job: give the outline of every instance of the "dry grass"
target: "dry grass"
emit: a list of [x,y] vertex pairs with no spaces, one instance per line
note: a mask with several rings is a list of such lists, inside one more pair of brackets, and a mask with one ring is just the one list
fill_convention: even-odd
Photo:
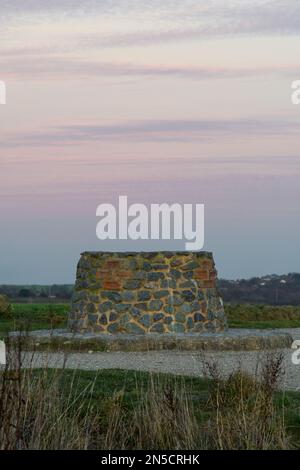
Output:
[[46,368],[38,373],[29,365],[23,370],[22,339],[20,337],[17,349],[10,349],[8,344],[9,367],[4,368],[0,376],[0,450],[23,449],[85,449],[89,446],[96,419],[96,414],[92,413],[92,409],[81,400],[81,396],[85,391],[77,390],[75,378],[68,397],[62,396],[60,384],[64,370],[55,370],[52,374],[49,381],[49,372]]
[[286,430],[283,406],[278,409],[274,402],[278,382],[282,373],[282,359],[280,355],[270,356],[262,368],[260,379],[251,377],[239,369],[228,377],[223,377],[216,364],[204,364],[206,375],[210,378],[207,399],[201,403],[192,397],[184,381],[171,379],[163,381],[152,375],[146,390],[136,388],[137,403],[133,410],[125,406],[123,389],[115,393],[103,403],[95,403],[92,398],[95,381],[91,380],[85,388],[79,387],[75,371],[70,384],[66,390],[62,386],[64,369],[49,372],[47,368],[37,371],[28,362],[24,370],[22,350],[22,342],[24,337],[20,337],[13,350],[8,343],[10,365],[0,373],[0,449],[179,449],[288,449],[290,445]]
[[[280,355],[269,356],[262,367],[260,380],[254,378],[239,369],[226,378],[222,376],[216,364],[204,364],[207,376],[211,379],[209,398],[202,411],[202,416],[196,416],[194,405],[184,384],[171,384],[162,386],[159,382],[152,381],[146,395],[141,396],[140,404],[135,411],[132,416],[128,417],[122,407],[122,396],[120,395],[112,408],[109,418],[110,425],[108,430],[104,448],[141,449],[242,449],[251,450],[287,449],[291,446],[286,430],[284,415],[284,408],[279,409],[275,404],[275,398],[278,382],[282,374],[282,356]],[[210,417],[205,419],[208,412]]]
[[174,386],[174,384],[162,384],[152,378],[148,390],[144,394],[141,390],[139,404],[130,416],[122,407],[122,398],[120,395],[111,409],[108,419],[109,425],[107,429],[104,448],[109,449],[189,449],[196,448],[198,429],[198,423],[194,411],[192,403],[188,397],[184,386]]
[[283,359],[282,354],[267,357],[262,367],[260,379],[256,379],[239,369],[224,379],[220,373],[216,364],[205,364],[207,375],[212,378],[210,400],[212,407],[215,411],[207,426],[207,435],[210,443],[210,447],[218,449],[255,449],[259,450],[278,449],[288,449],[289,441],[287,437],[284,418],[284,408],[279,412],[275,404],[274,399],[278,383],[282,373],[282,365]]

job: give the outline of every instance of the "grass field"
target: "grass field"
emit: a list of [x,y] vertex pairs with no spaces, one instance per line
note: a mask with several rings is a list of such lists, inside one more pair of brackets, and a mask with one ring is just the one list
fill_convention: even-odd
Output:
[[[211,378],[202,378],[143,372],[139,371],[116,369],[112,369],[100,370],[96,372],[79,370],[75,372],[72,370],[65,369],[61,376],[61,384],[64,396],[68,396],[72,390],[76,389],[86,402],[86,404],[90,403],[105,408],[111,400],[113,396],[118,396],[122,395],[122,406],[129,411],[133,411],[142,399],[152,382],[158,384],[162,387],[176,389],[183,388],[193,403],[197,416],[204,409],[208,416],[212,410],[209,408],[209,399],[211,391]],[[287,419],[287,425],[295,431],[300,436],[300,392],[294,391],[283,392],[277,392],[275,398],[276,406],[280,407],[284,406]],[[76,386],[74,388],[74,377]],[[89,386],[93,383],[93,387]]]
[[300,307],[290,306],[277,306],[261,305],[239,304],[234,305],[226,305],[225,307],[230,327],[235,328],[257,328],[261,329],[274,328],[293,328],[300,327]]
[[[226,305],[225,308],[229,323],[229,327],[234,328],[257,328],[261,329],[274,328],[289,328],[300,327],[300,307],[288,306],[277,306],[239,304],[235,305]],[[65,303],[61,304],[44,304],[34,303],[26,304],[16,303],[12,305],[12,313],[8,316],[0,317],[0,332],[4,333],[8,331],[24,328],[31,330],[42,329],[65,328],[67,324],[67,318],[69,310],[69,304]]]
[[[86,402],[86,406],[91,403],[97,407],[101,405],[103,412],[108,404],[112,402],[113,397],[122,397],[122,408],[130,414],[145,399],[145,395],[152,383],[157,384],[164,389],[183,389],[191,401],[196,415],[201,420],[209,418],[213,410],[209,399],[212,391],[212,380],[209,378],[201,378],[181,376],[176,376],[169,374],[160,374],[136,371],[116,369],[112,370],[99,370],[98,372],[88,371],[74,371],[66,369],[63,373],[61,382],[63,393],[66,397],[70,394],[70,390],[75,389],[82,397]],[[275,393],[275,404],[278,409],[284,410],[287,428],[297,439],[300,439],[300,392],[292,391]],[[74,389],[74,376],[75,378],[76,387]],[[93,383],[93,387],[89,386]]]
[[35,330],[40,329],[65,328],[67,324],[67,318],[69,310],[69,304],[44,304],[34,303],[26,304],[21,303],[17,304],[12,304],[12,310],[11,314],[0,318],[0,332],[4,332],[21,329]]
[[[19,422],[19,429],[10,429],[9,448],[15,448],[15,442],[27,448],[44,448],[145,449],[229,449],[267,449],[300,448],[300,392],[278,392],[275,387],[276,377],[270,380],[270,373],[266,371],[262,386],[239,370],[226,380],[213,374],[207,378],[196,378],[123,370],[103,370],[95,372],[84,371],[39,369],[20,372],[24,376],[19,416],[16,421],[16,401],[5,409],[6,418]],[[11,383],[9,375],[1,392],[5,394],[5,387],[15,391],[14,400],[18,400],[15,377]],[[5,420],[0,425],[0,431],[7,435]],[[26,428],[26,441],[20,437]],[[271,363],[271,372],[276,366],[276,360]],[[29,433],[28,420],[31,424]]]
[[[225,305],[225,308],[229,323],[229,327],[234,328],[258,328],[262,329],[271,328],[293,328],[300,327],[300,307],[286,306],[277,307],[265,305],[236,304],[238,305]],[[67,320],[69,309],[69,304],[34,304],[18,304],[14,303],[12,307],[11,315],[0,318],[0,332],[4,332],[24,328],[31,330],[49,329],[56,328],[65,328],[67,324]]]
[[[95,372],[79,370],[22,369],[18,364],[4,374],[0,373],[0,401],[6,403],[5,409],[0,409],[0,448],[59,449],[63,448],[132,449],[138,448],[147,449],[213,449],[271,449],[300,448],[300,392],[279,392],[276,385],[279,368],[276,361],[271,359],[262,376],[262,381],[257,381],[238,369],[227,378],[223,378],[212,366],[206,378],[186,377],[126,370],[100,370]],[[10,317],[0,319],[0,332],[23,327],[33,329],[66,327],[69,304],[14,304]],[[230,306],[226,305],[230,326],[263,328],[281,326],[300,326],[299,309],[292,307],[277,307],[240,305]],[[25,429],[27,435],[20,439]],[[15,425],[7,427],[11,421]]]

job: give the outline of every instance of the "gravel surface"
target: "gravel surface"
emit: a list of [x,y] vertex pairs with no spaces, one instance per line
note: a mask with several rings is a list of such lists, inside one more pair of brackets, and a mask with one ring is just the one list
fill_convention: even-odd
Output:
[[[146,371],[150,371],[192,376],[203,376],[203,365],[204,361],[217,361],[220,370],[224,373],[228,374],[240,366],[245,370],[253,374],[259,373],[260,368],[268,356],[275,354],[282,353],[284,358],[284,375],[282,379],[281,387],[285,389],[295,390],[300,389],[300,365],[293,364],[292,359],[293,349],[279,349],[271,351],[239,351],[195,352],[167,351],[131,352],[99,352],[79,353],[36,353],[32,359],[32,353],[25,353],[25,365],[32,361],[32,366],[37,367],[45,366],[54,368],[61,367],[65,364],[67,368],[89,370],[107,369],[116,368]],[[300,328],[292,329],[275,330],[288,333],[292,335],[293,339],[300,339]]]

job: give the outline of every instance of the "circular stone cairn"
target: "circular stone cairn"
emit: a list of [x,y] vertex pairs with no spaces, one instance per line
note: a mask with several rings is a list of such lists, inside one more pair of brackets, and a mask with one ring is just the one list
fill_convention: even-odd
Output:
[[83,252],[78,263],[76,281],[69,318],[70,331],[82,333],[87,332],[113,334],[123,333],[130,334],[204,332],[222,332],[227,326],[222,300],[216,287],[217,275],[212,253],[206,252],[123,252],[116,253],[105,252]]

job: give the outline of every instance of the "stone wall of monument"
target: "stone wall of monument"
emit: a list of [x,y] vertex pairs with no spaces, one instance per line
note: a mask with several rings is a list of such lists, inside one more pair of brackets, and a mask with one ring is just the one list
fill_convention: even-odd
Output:
[[84,252],[81,256],[77,269],[76,283],[69,320],[69,328],[76,332],[122,333],[141,334],[154,332],[159,333],[210,332],[223,330],[227,325],[222,301],[216,287],[217,274],[212,254],[208,252],[154,252],[130,253]]

